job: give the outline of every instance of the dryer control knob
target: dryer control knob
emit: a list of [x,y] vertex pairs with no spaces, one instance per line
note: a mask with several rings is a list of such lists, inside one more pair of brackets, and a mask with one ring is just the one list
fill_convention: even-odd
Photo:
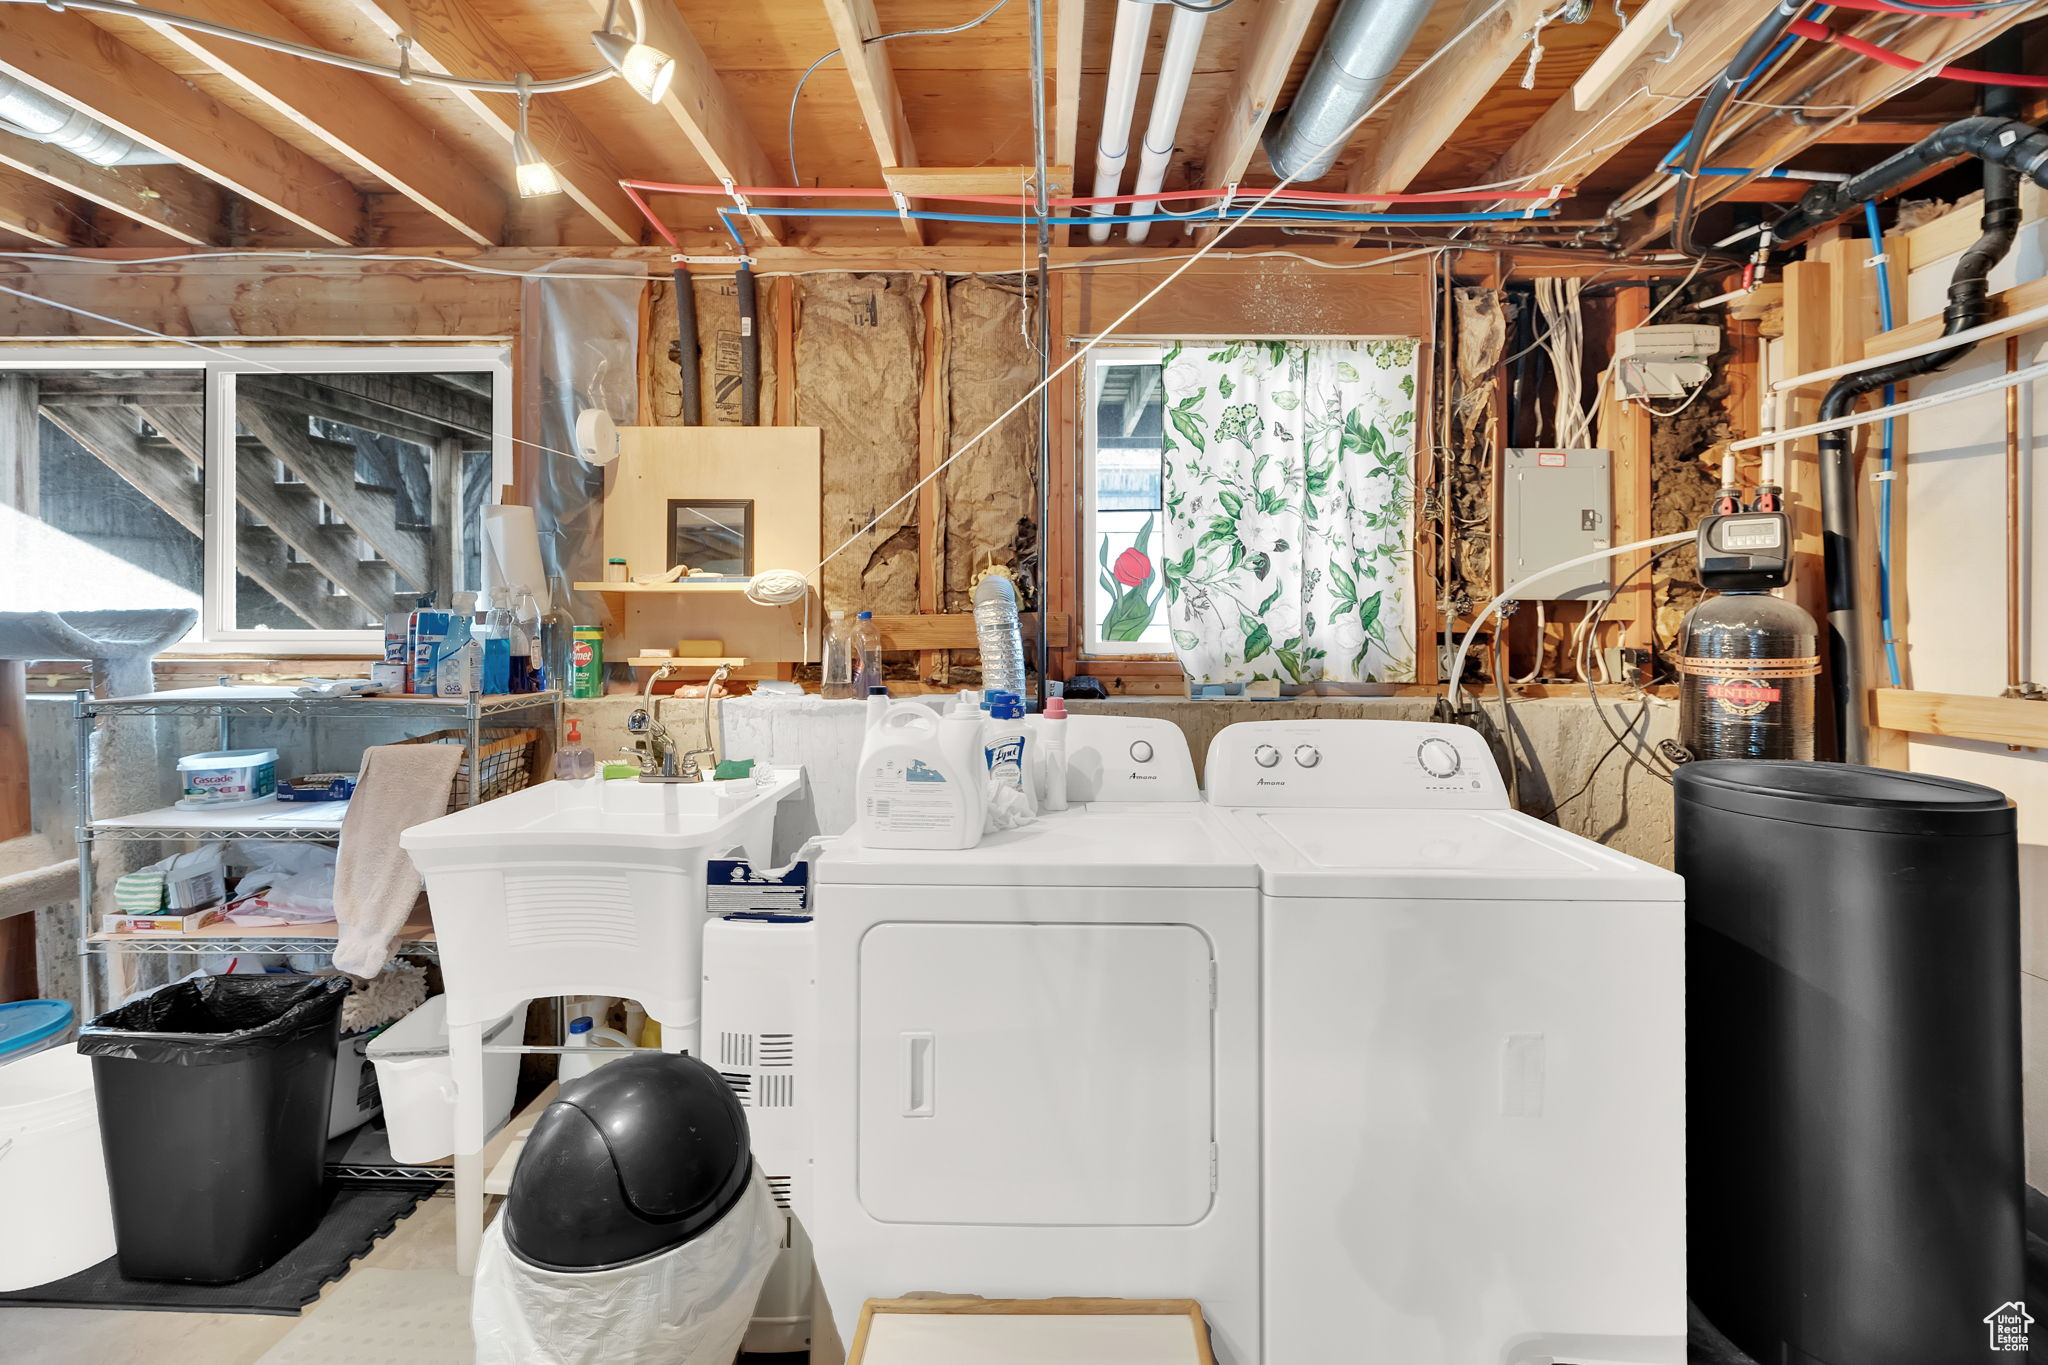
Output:
[[1313,745],[1303,744],[1296,747],[1293,754],[1294,759],[1298,766],[1305,768],[1313,768],[1319,763],[1321,756],[1319,752]]
[[1154,755],[1154,748],[1148,741],[1138,740],[1132,743],[1129,748],[1129,756],[1134,762],[1142,764],[1150,762]]
[[1454,778],[1462,769],[1462,758],[1456,746],[1443,739],[1433,738],[1422,741],[1416,753],[1420,764],[1429,775],[1441,779]]
[[1280,751],[1274,746],[1267,744],[1261,744],[1255,749],[1253,757],[1259,766],[1269,768],[1276,766],[1279,762],[1281,757]]

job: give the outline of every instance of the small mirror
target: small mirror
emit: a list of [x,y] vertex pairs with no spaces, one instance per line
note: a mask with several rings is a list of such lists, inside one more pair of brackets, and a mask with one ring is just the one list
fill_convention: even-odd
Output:
[[749,578],[753,573],[753,499],[670,499],[669,504],[669,566],[686,565],[698,573]]

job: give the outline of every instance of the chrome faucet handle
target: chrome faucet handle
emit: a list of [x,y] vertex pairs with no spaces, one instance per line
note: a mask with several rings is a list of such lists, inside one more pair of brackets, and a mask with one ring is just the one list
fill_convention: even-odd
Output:
[[712,757],[715,769],[716,751],[708,748],[687,751],[682,755],[683,775],[686,780],[707,780],[709,775],[696,761],[700,755]]

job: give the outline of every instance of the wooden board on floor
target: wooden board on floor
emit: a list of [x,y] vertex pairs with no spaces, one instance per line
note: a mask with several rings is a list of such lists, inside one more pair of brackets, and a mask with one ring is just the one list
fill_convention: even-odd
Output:
[[1215,1365],[1199,1303],[1184,1299],[1057,1298],[1022,1300],[935,1297],[869,1300],[864,1304],[846,1365],[951,1365],[970,1360],[979,1365],[1032,1365],[1049,1360],[1115,1360],[1133,1365]]

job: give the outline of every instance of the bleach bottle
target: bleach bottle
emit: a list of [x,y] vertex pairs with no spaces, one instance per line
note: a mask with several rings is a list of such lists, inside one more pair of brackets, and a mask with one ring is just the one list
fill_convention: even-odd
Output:
[[921,703],[888,703],[867,728],[858,771],[856,833],[867,847],[942,850],[971,848],[980,841],[985,815],[985,775],[980,745],[981,717],[940,716]]

